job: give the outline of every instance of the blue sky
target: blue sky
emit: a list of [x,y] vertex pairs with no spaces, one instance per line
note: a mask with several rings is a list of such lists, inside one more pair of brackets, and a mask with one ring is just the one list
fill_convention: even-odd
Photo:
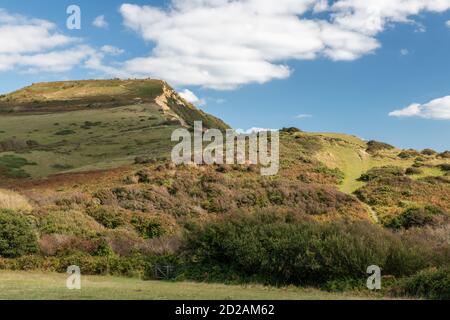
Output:
[[[277,128],[295,126],[307,131],[344,132],[368,139],[380,140],[405,148],[420,148],[430,147],[440,150],[450,149],[450,27],[446,24],[450,19],[450,2],[430,0],[391,1],[387,7],[368,0],[373,5],[368,8],[356,0],[325,1],[315,0],[282,0],[275,2],[262,0],[255,6],[252,0],[242,0],[232,5],[225,0],[134,1],[123,7],[124,1],[62,1],[58,0],[24,1],[3,0],[0,7],[0,46],[4,35],[8,25],[42,28],[43,24],[32,19],[39,19],[56,24],[39,35],[50,44],[44,49],[27,39],[0,52],[0,92],[8,92],[34,82],[61,80],[136,76],[164,78],[181,92],[188,92],[204,110],[220,117],[235,128]],[[66,25],[66,7],[76,3],[81,9],[81,30],[67,30]],[[93,26],[93,20],[102,15],[107,26]],[[105,52],[105,45],[119,49],[116,55]],[[76,52],[73,59],[67,52]],[[54,46],[52,41],[63,41]]]

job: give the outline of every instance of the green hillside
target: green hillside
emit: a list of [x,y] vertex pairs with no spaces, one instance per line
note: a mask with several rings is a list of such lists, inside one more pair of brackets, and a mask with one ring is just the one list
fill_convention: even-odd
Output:
[[0,174],[7,178],[35,177],[44,177],[55,173],[112,168],[132,163],[136,156],[144,155],[151,158],[163,158],[169,155],[171,148],[170,136],[174,129],[181,127],[191,127],[194,120],[201,120],[205,126],[223,129],[229,128],[222,121],[199,110],[184,100],[165,82],[156,80],[107,80],[103,81],[75,81],[35,84],[0,98]]
[[448,231],[450,223],[450,151],[439,153],[432,150],[402,150],[382,142],[362,140],[356,137],[338,133],[307,133],[295,128],[280,129],[280,170],[276,176],[261,176],[258,165],[175,165],[169,160],[172,144],[169,139],[173,130],[182,127],[191,129],[195,120],[201,120],[206,128],[228,129],[224,122],[199,110],[185,101],[163,80],[108,80],[104,81],[78,81],[36,84],[0,98],[0,253],[0,270],[39,270],[47,272],[64,272],[68,265],[81,265],[84,274],[153,277],[154,265],[169,264],[177,267],[176,279],[185,280],[240,283],[245,282],[279,285],[314,286],[330,290],[352,288],[365,291],[366,267],[375,263],[381,267],[395,293],[406,290],[402,279],[409,276],[412,284],[426,272],[426,276],[437,277],[448,274],[450,250]]

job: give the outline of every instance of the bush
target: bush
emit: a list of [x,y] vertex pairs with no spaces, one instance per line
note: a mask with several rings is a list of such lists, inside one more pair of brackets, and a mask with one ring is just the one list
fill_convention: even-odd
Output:
[[411,167],[405,170],[407,171],[405,173],[408,175],[416,175],[423,174],[423,170],[420,169],[416,167]]
[[423,271],[403,281],[403,282],[400,286],[400,293],[416,297],[421,297],[431,299],[439,299],[446,300],[450,299],[450,269],[434,269],[430,270]]
[[431,149],[425,149],[423,150],[422,150],[421,154],[423,155],[432,156],[437,154],[437,152],[435,150]]
[[410,208],[400,215],[392,219],[386,226],[394,229],[398,229],[402,228],[407,229],[415,227],[423,227],[427,225],[437,225],[440,217],[448,221],[448,217],[446,213],[440,209],[432,206],[427,206],[423,208]]
[[450,159],[450,151],[445,151],[443,152],[438,155],[440,158],[449,159]]
[[368,171],[362,175],[359,179],[361,181],[369,182],[370,181],[381,178],[393,177],[398,176],[396,177],[403,176],[405,172],[403,168],[394,166],[386,166],[384,167],[379,167],[373,168]]
[[111,207],[98,207],[100,208],[91,209],[86,212],[92,217],[99,223],[105,227],[110,229],[114,229],[118,227],[123,225],[125,222],[120,212],[119,212],[115,209]]
[[136,175],[138,178],[138,182],[141,183],[150,183],[151,181],[151,173],[147,170],[141,170],[137,172]]
[[450,170],[450,164],[441,164],[437,166],[443,171],[449,172]]
[[302,132],[301,130],[295,127],[289,127],[287,128],[282,128],[280,131],[282,132],[289,133],[289,134]]
[[390,150],[395,148],[393,146],[386,143],[380,142],[373,140],[372,140],[367,143],[367,147],[366,151],[371,154],[373,154],[379,151],[384,150]]
[[414,158],[421,155],[420,154],[418,151],[417,151],[413,149],[407,149],[409,150],[404,150],[398,154],[398,158],[399,157],[403,159],[407,159]]
[[19,214],[10,211],[0,210],[0,256],[5,257],[12,258],[36,252],[38,247],[36,235],[27,220]]
[[259,213],[254,215],[235,215],[220,221],[208,223],[202,226],[198,225],[191,226],[190,231],[186,236],[185,251],[188,262],[191,266],[186,276],[204,280],[246,279],[274,284],[321,285],[333,280],[342,279],[362,280],[366,278],[366,268],[373,264],[380,266],[386,272],[403,274],[409,265],[396,265],[414,259],[405,252],[400,259],[391,254],[398,243],[394,235],[379,227],[363,221],[322,223],[312,221],[290,214]]
[[160,237],[164,235],[164,230],[160,222],[154,217],[150,217],[143,215],[136,215],[131,219],[131,223],[140,234],[146,239],[150,239]]

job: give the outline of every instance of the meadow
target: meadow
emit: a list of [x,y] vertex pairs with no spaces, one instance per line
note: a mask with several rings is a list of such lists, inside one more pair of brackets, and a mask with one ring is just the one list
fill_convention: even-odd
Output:
[[20,272],[0,271],[0,300],[118,300],[257,300],[336,300],[371,299],[380,298],[380,296],[369,292],[341,293],[330,293],[311,288],[304,288],[292,287],[278,288],[259,285],[232,285],[185,282],[155,281],[143,281],[139,279],[107,276],[82,276],[82,290],[69,290],[66,286],[67,274],[28,272]]

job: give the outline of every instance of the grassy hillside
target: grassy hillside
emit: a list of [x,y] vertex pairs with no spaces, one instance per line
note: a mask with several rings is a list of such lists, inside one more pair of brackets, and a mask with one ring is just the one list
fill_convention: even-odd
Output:
[[432,277],[440,277],[449,266],[450,242],[448,229],[450,225],[450,152],[438,153],[432,150],[402,150],[381,142],[365,141],[353,136],[331,133],[306,133],[294,128],[282,129],[280,135],[280,170],[276,176],[262,177],[258,165],[173,165],[169,158],[172,145],[170,135],[175,128],[191,128],[195,120],[202,120],[205,127],[224,129],[229,127],[220,120],[204,113],[185,101],[166,82],[153,80],[78,81],[37,84],[0,98],[0,239],[0,269],[26,270],[35,269],[62,273],[69,264],[82,265],[84,274],[149,275],[153,265],[160,263],[179,266],[181,278],[220,281],[244,281],[278,284],[307,284],[332,288],[359,285],[365,278],[368,264],[378,263],[391,277],[407,277],[431,268]]
[[37,84],[12,93],[0,99],[0,174],[6,178],[45,177],[55,173],[112,168],[132,163],[135,157],[143,155],[153,158],[163,158],[169,155],[171,148],[170,136],[174,129],[184,126],[190,127],[196,119],[203,121],[205,127],[225,129],[227,125],[215,118],[200,111],[177,95],[165,82],[154,80],[107,80],[105,81],[75,81]]

